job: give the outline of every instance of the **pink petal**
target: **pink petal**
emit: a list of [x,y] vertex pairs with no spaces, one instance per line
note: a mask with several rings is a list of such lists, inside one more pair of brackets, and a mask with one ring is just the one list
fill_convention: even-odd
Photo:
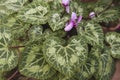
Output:
[[75,12],[72,12],[71,16],[71,20],[74,21],[77,19],[77,16]]
[[70,11],[70,10],[69,6],[66,6],[66,12],[69,13]]
[[70,2],[70,0],[62,0],[62,4],[65,6],[68,6]]
[[64,28],[65,31],[69,31],[73,28],[73,24],[74,25],[72,21]]
[[91,12],[89,15],[90,19],[91,18],[95,17],[95,12]]
[[120,26],[118,28],[120,31]]
[[79,16],[77,20],[77,24],[81,22],[82,18],[82,16]]

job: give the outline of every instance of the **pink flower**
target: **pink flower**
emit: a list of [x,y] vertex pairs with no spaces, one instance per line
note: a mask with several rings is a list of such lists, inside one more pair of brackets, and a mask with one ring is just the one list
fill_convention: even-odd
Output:
[[70,1],[71,0],[62,0],[62,4],[65,8],[67,13],[71,12],[70,11],[69,7]]
[[77,17],[77,16],[75,12],[72,12],[70,21],[67,23],[64,29],[65,31],[69,31],[74,27],[75,27],[79,24],[82,19],[82,16]]

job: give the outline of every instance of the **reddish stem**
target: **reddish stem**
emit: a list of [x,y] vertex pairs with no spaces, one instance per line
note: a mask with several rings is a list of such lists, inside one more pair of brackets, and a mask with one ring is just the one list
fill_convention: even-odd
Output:
[[11,76],[6,80],[12,80],[12,79],[18,72],[18,71],[17,69],[14,73],[15,74],[11,74],[13,75]]
[[24,46],[12,46],[9,48],[22,48],[26,46]]

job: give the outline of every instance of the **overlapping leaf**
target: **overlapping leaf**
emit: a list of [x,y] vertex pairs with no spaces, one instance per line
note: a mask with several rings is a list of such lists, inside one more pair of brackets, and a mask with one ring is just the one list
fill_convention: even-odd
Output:
[[53,31],[60,30],[58,29],[62,29],[66,26],[65,25],[69,18],[67,16],[61,17],[62,14],[55,12],[53,12],[50,16],[49,21],[48,21],[50,26]]
[[12,49],[8,47],[11,45],[9,45],[11,38],[11,34],[9,29],[4,27],[5,28],[1,27],[0,28],[0,72],[7,71],[12,69],[17,66],[18,62],[18,56],[16,55],[18,55],[16,50],[12,50]]
[[119,13],[117,9],[112,9],[112,8],[108,10],[99,15],[95,20],[98,22],[106,22],[107,23],[111,21],[116,21],[114,20],[118,19],[119,15]]
[[26,32],[30,30],[28,29],[32,26],[29,24],[25,23],[18,20],[17,20],[12,24],[14,25],[10,26],[10,28],[12,35],[11,35],[13,39],[18,39],[24,41],[27,37],[28,33]]
[[41,1],[36,1],[32,3],[22,9],[19,13],[18,18],[25,22],[32,24],[38,24],[36,25],[43,24],[47,23],[49,10],[49,4],[48,6],[47,2]]
[[51,2],[50,5],[50,10],[51,8],[49,19],[48,21],[50,26],[53,31],[60,30],[58,29],[63,29],[64,28],[66,23],[69,19],[68,16],[64,16],[65,14],[64,8],[61,3],[62,3],[61,0],[57,0],[56,2],[55,0]]
[[25,48],[24,52],[23,52],[21,61],[19,65],[19,67],[20,73],[26,76],[31,77],[38,79],[46,79],[50,77],[55,74],[55,70],[46,62],[43,56],[43,54],[40,47],[42,45],[39,45],[39,42],[34,42],[34,44],[29,44],[29,46]]
[[120,59],[120,34],[115,32],[110,32],[112,33],[107,33],[105,39],[106,37],[106,41],[110,44],[110,49],[112,57]]
[[40,38],[44,36],[41,35],[43,34],[43,30],[42,26],[34,25],[35,26],[31,26],[30,30],[28,32],[29,38],[34,41],[36,38]]
[[23,9],[24,4],[28,1],[26,0],[2,0],[0,3],[0,14],[9,15],[20,10],[22,7]]
[[71,12],[76,12],[77,15],[82,16],[83,14],[83,8],[82,8],[80,3],[79,5],[80,0],[79,2],[75,0],[72,0],[70,6],[70,12],[73,13]]
[[78,69],[78,72],[73,76],[79,80],[87,80],[91,78],[94,74],[96,71],[98,65],[99,57],[100,59],[99,49],[95,48],[92,48],[92,51],[89,53],[87,62],[85,62],[87,63],[79,68],[82,70],[79,71]]
[[96,80],[111,80],[112,75],[114,71],[114,67],[115,65],[113,60],[111,56],[110,55],[110,51],[108,51],[107,48],[103,54],[101,54],[99,62],[98,69],[95,74],[94,77],[95,75]]
[[63,42],[65,41],[57,37],[52,37],[48,39],[44,42],[43,50],[45,58],[49,64],[53,66],[55,69],[59,71],[63,74],[68,76],[72,76],[73,75],[75,70],[77,69],[82,65],[86,63],[87,55],[87,48],[86,44],[83,40],[82,37],[75,37],[70,40],[69,40],[68,44],[66,44]]
[[[96,24],[91,23],[87,23],[87,25],[85,25],[82,29],[80,25],[79,28],[78,33],[84,37],[84,39],[86,39],[88,43],[89,43],[94,46],[96,46],[96,45],[100,47],[104,46],[103,45],[104,36],[103,33],[101,26],[100,26]],[[83,30],[83,28],[84,28],[84,29]]]

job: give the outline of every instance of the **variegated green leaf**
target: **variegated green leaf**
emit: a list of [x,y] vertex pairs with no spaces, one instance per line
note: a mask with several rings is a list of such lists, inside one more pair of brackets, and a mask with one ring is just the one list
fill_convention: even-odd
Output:
[[[30,44],[29,46],[25,48],[24,52],[22,54],[22,58],[20,63],[19,66],[20,73],[28,77],[32,77],[38,79],[46,79],[50,77],[55,74],[55,70],[46,62],[43,56],[43,54],[40,48],[38,47],[41,45]],[[33,43],[40,44],[36,42],[35,42]]]
[[63,30],[54,31],[54,32],[50,29],[46,29],[43,34],[43,36],[46,40],[47,39],[53,36],[59,37],[58,36],[61,38],[65,36],[66,34],[67,33]]
[[18,56],[16,55],[18,55],[16,50],[12,50],[11,48],[8,47],[10,46],[9,43],[11,39],[11,34],[9,29],[4,27],[5,28],[1,27],[0,30],[0,70],[1,72],[10,70],[17,66],[18,62]]
[[82,16],[83,14],[83,9],[79,3],[80,1],[79,2],[75,0],[72,0],[70,6],[70,12],[73,13],[71,12],[76,12],[78,14],[76,15]]
[[25,22],[32,24],[38,24],[36,25],[43,24],[47,23],[48,18],[49,6],[47,3],[48,2],[40,1],[36,1],[32,3],[22,9],[19,13],[18,18]]
[[105,39],[106,37],[106,41],[110,44],[110,49],[112,57],[120,59],[120,34],[115,32],[110,32],[112,33],[107,33]]
[[50,7],[51,12],[63,12],[64,10],[64,6],[62,4],[62,0],[48,0]]
[[104,22],[109,23],[107,22],[113,21],[114,22],[117,18],[118,20],[119,15],[119,11],[116,9],[111,9],[113,8],[110,9],[99,15],[97,17],[95,20],[97,21],[95,22]]
[[43,34],[43,30],[42,26],[34,25],[35,26],[31,26],[30,30],[28,32],[29,37],[31,40],[35,40],[36,38],[40,38],[44,36],[42,36]]
[[92,48],[92,51],[89,53],[87,62],[86,63],[86,64],[80,67],[80,71],[79,69],[78,72],[73,76],[79,80],[87,80],[91,78],[93,76],[97,69],[99,58],[100,58],[99,49],[95,48]]
[[5,1],[1,1],[0,4],[0,14],[3,14],[8,15],[18,11],[22,8],[23,8],[24,4],[28,1],[26,0],[3,0]]
[[50,26],[53,31],[60,30],[58,29],[63,29],[64,28],[66,23],[69,19],[68,16],[64,16],[64,12],[65,14],[64,9],[64,8],[61,3],[63,2],[60,0],[56,0],[58,1],[55,0],[53,1],[51,1],[50,6],[51,11],[50,12],[49,20],[48,21]]
[[57,70],[63,74],[68,76],[72,76],[73,75],[75,70],[81,66],[86,63],[87,55],[87,48],[86,44],[83,40],[82,37],[77,37],[79,36],[72,38],[71,38],[68,43],[69,44],[65,44],[64,42],[65,41],[57,37],[52,37],[48,39],[44,42],[43,50],[45,58],[50,65],[51,65]]
[[51,14],[49,18],[49,22],[48,20],[50,26],[53,31],[60,30],[58,29],[63,29],[64,28],[66,23],[69,19],[67,16],[61,17],[61,13],[55,12],[51,13]]
[[84,37],[84,39],[86,39],[88,43],[89,43],[94,46],[96,46],[96,45],[100,47],[104,46],[103,45],[104,36],[103,33],[101,26],[100,26],[96,24],[91,23],[87,23],[86,27],[85,25],[84,27],[84,31],[83,28],[82,29],[80,25],[79,28],[78,33]]
[[11,35],[13,39],[19,39],[24,40],[26,38],[27,32],[25,31],[28,31],[31,26],[30,24],[25,23],[18,20],[17,19],[11,27],[10,25],[10,28],[12,35]]
[[101,54],[99,62],[98,69],[97,68],[96,72],[94,76],[96,79],[97,80],[111,80],[112,75],[114,72],[114,67],[115,65],[113,60],[111,56],[110,55],[110,51],[106,50],[105,51],[103,54]]

